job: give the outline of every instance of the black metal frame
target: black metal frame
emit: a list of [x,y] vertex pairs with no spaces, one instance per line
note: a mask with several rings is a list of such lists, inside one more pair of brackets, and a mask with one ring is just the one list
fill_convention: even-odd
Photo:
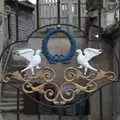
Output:
[[[19,28],[18,23],[19,25],[18,16],[19,10],[18,6],[18,2],[17,0],[15,1],[16,3],[16,41],[10,44],[5,48],[3,50],[0,56],[0,63],[1,61],[1,60],[6,50],[10,48],[9,47],[17,43],[24,42],[28,42],[29,38],[33,35],[33,33],[40,29],[42,29],[46,27],[53,26],[61,25],[61,26],[63,25],[64,27],[64,25],[76,28],[76,29],[80,30],[81,24],[81,10],[80,8],[81,0],[78,0],[78,26],[71,25],[67,24],[61,24],[60,17],[61,19],[60,12],[60,0],[58,0],[57,4],[58,12],[57,20],[57,24],[46,25],[44,26],[40,26],[39,19],[39,0],[35,0],[37,1],[36,7],[37,17],[36,26],[37,26],[36,30],[35,30],[28,36],[27,40],[23,41],[22,39],[20,42],[19,37]],[[103,114],[102,99],[102,88],[108,85],[118,82],[120,82],[120,81],[114,81],[116,82],[112,82],[107,84],[103,86],[99,89],[97,91],[99,91],[100,97],[100,120],[103,120]],[[19,102],[20,92],[19,88],[15,88],[17,89],[17,120],[20,120],[20,107],[19,109],[20,105],[19,107],[20,103]],[[101,6],[100,1],[102,0],[99,0],[99,8],[98,12],[99,18],[99,26],[98,24],[99,32],[99,40],[101,40]],[[85,98],[83,99],[87,99],[95,93],[96,91],[94,92],[92,92],[91,94],[87,94],[89,95]],[[38,120],[40,120],[40,109],[38,106]],[[59,120],[61,120],[61,115],[60,113]],[[37,102],[38,102],[39,105],[39,101],[34,100]],[[119,7],[120,5],[120,0],[119,1]],[[82,31],[81,29],[81,31],[85,33],[85,31]],[[119,17],[120,19],[120,15],[119,13]],[[28,96],[31,98],[29,95]],[[54,105],[53,107],[55,107]],[[120,7],[119,8],[120,10]],[[119,63],[119,60],[118,61]]]

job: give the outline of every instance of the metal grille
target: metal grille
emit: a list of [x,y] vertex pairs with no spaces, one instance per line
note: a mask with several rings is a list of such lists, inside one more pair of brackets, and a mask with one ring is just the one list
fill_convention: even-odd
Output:
[[[60,23],[64,24],[68,23],[66,24],[72,24],[78,26],[78,21],[79,23],[78,16],[78,9],[80,9],[80,17],[81,29],[84,29],[85,27],[86,10],[86,0],[82,0],[80,1],[80,5],[78,5],[78,0],[60,0]],[[57,23],[58,15],[58,9],[57,2],[59,1],[55,0],[39,0],[39,22],[40,26],[44,26],[45,25]]]

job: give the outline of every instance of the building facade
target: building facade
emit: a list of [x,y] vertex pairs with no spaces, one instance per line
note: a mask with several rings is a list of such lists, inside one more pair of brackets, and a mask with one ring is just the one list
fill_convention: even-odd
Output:
[[[4,1],[2,0],[0,4],[0,7],[1,13],[4,13],[4,15],[2,15],[2,23],[0,27],[0,39],[1,37],[0,43],[1,41],[0,48],[2,52],[2,48],[4,48],[12,42],[14,42],[20,40],[26,40],[28,36],[31,32],[35,30],[35,22],[34,9],[34,5],[27,1],[20,1],[16,3],[14,0],[6,0]],[[2,100],[3,100],[1,104],[0,105],[0,110],[16,110],[17,108],[15,101],[16,101],[16,92],[13,87],[7,86],[6,86],[3,84],[1,88]],[[8,60],[12,50],[12,47],[5,52],[5,53],[3,57],[2,64],[2,74],[4,73],[8,66],[7,65]],[[23,109],[23,97],[21,93],[20,100],[20,109]],[[22,47],[22,44],[19,44],[19,47]],[[6,100],[7,102],[9,104],[6,104]],[[17,14],[17,19],[16,16],[16,12]],[[17,34],[17,30],[18,28],[18,32]]]
[[[95,47],[99,47],[103,49],[104,51],[104,53],[101,64],[107,69],[105,70],[111,70],[115,72],[117,76],[116,80],[119,80],[119,72],[120,74],[119,67],[119,48],[120,50],[119,43],[119,24],[119,2],[116,0],[87,0],[87,3],[88,19],[89,17],[88,22],[89,26],[87,30],[88,30],[89,41],[88,43],[90,47],[94,46]],[[119,119],[120,111],[118,103],[119,104],[120,104],[119,99],[119,84],[115,85],[114,84],[111,86],[109,85],[102,90],[102,99],[103,101],[102,103],[103,119],[115,120],[117,120]],[[95,102],[91,102],[91,107],[92,119],[101,119],[99,118],[100,114],[100,103],[100,95],[101,94],[97,93],[95,95],[91,97],[91,101],[95,100],[93,101]],[[98,37],[95,36],[98,35]]]
[[[22,40],[28,39],[27,38],[27,37],[34,29],[35,31],[35,19],[34,12],[33,12],[35,7],[34,5],[27,1],[20,1],[17,3],[12,0],[6,0],[5,5],[6,10],[5,8],[6,13],[8,13],[7,15],[6,22],[6,28],[8,32],[7,31],[8,35],[7,34],[9,40],[10,39],[12,41],[16,41],[16,22],[18,22],[18,23],[19,38],[17,39]],[[18,21],[16,21],[16,11],[18,15]]]
[[2,51],[4,38],[4,0],[1,0],[0,3],[0,39],[1,37],[0,43],[1,41],[0,46],[0,54]]
[[[4,0],[1,0],[0,3],[0,54],[1,54],[3,49],[4,35]],[[2,65],[0,63],[0,72],[1,74],[1,67]],[[0,74],[0,78],[0,80],[2,76]],[[1,84],[0,87],[1,89]]]

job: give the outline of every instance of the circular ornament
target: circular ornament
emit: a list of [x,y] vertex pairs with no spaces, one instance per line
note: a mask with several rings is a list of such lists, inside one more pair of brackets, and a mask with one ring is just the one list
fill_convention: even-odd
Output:
[[[43,53],[47,59],[49,63],[58,63],[59,62],[64,63],[68,63],[72,58],[75,54],[76,50],[76,42],[73,38],[70,33],[64,30],[60,29],[51,29],[53,30],[49,30],[46,34],[42,42],[42,49]],[[63,54],[58,54],[52,55],[49,50],[48,47],[48,41],[50,40],[51,36],[55,34],[56,33],[60,33],[58,32],[65,34],[67,36],[70,43],[70,47],[67,53]]]

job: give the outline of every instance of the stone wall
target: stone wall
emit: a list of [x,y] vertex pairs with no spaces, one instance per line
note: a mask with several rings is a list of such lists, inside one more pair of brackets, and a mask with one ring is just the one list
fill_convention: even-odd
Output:
[[[29,10],[27,7],[23,9],[24,8],[20,7],[18,9],[18,22],[19,36],[19,40],[26,40],[29,34],[31,34],[32,31],[35,30],[35,16],[33,12],[33,10]],[[9,20],[10,36],[10,40],[12,41],[16,41],[16,15],[15,17],[16,9],[14,4],[13,2],[13,6],[11,3],[9,4],[9,3],[5,5],[8,5],[10,7],[13,14],[11,14]],[[7,22],[6,24],[8,24]],[[7,21],[8,23],[8,20]]]
[[[110,43],[113,43],[109,40],[108,39],[106,43],[106,39],[99,39],[95,38],[95,33],[96,35],[99,31],[97,27],[96,28],[91,26],[89,29],[89,39],[88,46],[90,47],[97,48],[101,48],[103,50],[103,54],[102,54],[98,57],[93,60],[93,65],[97,67],[99,69],[101,69],[105,71],[109,71],[109,70],[113,71],[113,55],[114,57],[113,50],[113,45]],[[114,86],[110,85],[105,87],[102,89],[102,104],[103,116],[103,120],[112,120],[113,118],[113,104],[112,106],[113,98],[113,87]],[[90,97],[90,101],[91,105],[90,104],[91,111],[90,109],[91,113],[92,120],[100,120],[100,92],[96,92],[95,94]]]
[[1,37],[0,44],[0,53],[1,53],[3,45],[4,35],[4,0],[1,0],[0,3],[0,17],[1,21],[0,28],[0,39]]
[[[116,76],[116,80],[120,80],[120,40],[119,36],[118,32],[119,34],[119,28],[118,31],[116,33],[118,36],[115,38],[114,36],[113,43],[114,43],[113,46],[113,51],[114,55],[113,60],[113,65],[114,73],[115,71],[117,78]],[[113,119],[115,120],[119,120],[120,118],[120,106],[119,108],[120,102],[120,83],[117,83],[113,85]]]
[[[3,48],[3,41],[4,41],[4,14],[3,13],[4,13],[4,0],[0,0],[0,12],[1,14],[0,15],[1,16],[0,18],[1,18],[1,24],[0,24],[0,54],[1,54]],[[0,73],[1,73],[1,67],[0,67]],[[0,75],[0,78],[1,78],[1,75]],[[1,65],[0,66],[1,66]]]

